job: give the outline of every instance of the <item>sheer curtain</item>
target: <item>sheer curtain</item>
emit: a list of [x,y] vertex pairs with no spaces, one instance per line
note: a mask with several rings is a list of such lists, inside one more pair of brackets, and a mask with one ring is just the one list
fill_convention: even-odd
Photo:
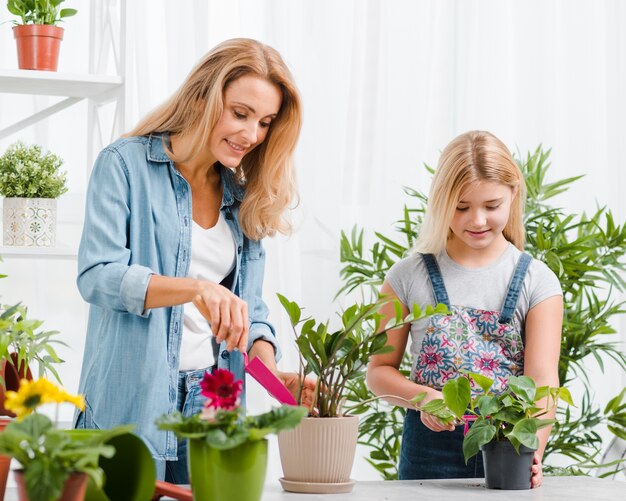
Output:
[[[296,231],[291,237],[268,238],[265,295],[285,353],[281,367],[297,367],[292,335],[274,293],[281,292],[306,307],[308,313],[321,319],[333,318],[340,305],[332,300],[339,287],[339,232],[360,224],[370,236],[376,230],[392,235],[392,224],[401,214],[405,185],[427,192],[430,179],[422,164],[436,165],[439,151],[456,135],[470,129],[489,129],[512,149],[524,153],[540,144],[552,148],[552,178],[586,174],[559,202],[577,212],[607,204],[620,222],[626,218],[624,159],[620,151],[626,137],[623,118],[626,114],[626,4],[618,0],[555,1],[471,0],[324,0],[295,2],[291,0],[201,0],[181,2],[158,0],[128,1],[127,78],[130,99],[127,108],[127,128],[176,89],[197,60],[216,43],[231,37],[253,37],[277,48],[291,68],[304,102],[304,125],[296,156],[301,202],[293,212]],[[607,375],[597,374],[600,400],[606,398],[626,383],[624,375],[609,369]],[[77,378],[81,359],[75,353],[67,370],[69,382]],[[356,478],[367,478],[371,473],[363,462],[355,472]],[[252,400],[252,410],[268,405],[260,394]],[[36,298],[41,318],[46,318],[45,297]],[[1,100],[0,117],[4,121],[7,100]],[[39,286],[30,275],[26,288]],[[626,319],[617,326],[625,337]],[[74,280],[66,280],[68,291]],[[63,51],[76,50],[65,45]]]

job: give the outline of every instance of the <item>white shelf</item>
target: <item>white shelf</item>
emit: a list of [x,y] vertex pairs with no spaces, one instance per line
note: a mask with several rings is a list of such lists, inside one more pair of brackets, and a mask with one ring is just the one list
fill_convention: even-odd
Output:
[[7,69],[0,69],[0,92],[5,93],[35,95],[44,95],[70,97],[83,99],[87,98],[99,101],[105,101],[112,98],[119,89],[123,86],[124,82],[122,76],[114,76],[90,74],[71,74],[43,71]]
[[3,259],[13,257],[37,259],[75,259],[77,256],[77,249],[63,245],[58,245],[55,247],[30,247],[8,246],[0,246],[0,255]]

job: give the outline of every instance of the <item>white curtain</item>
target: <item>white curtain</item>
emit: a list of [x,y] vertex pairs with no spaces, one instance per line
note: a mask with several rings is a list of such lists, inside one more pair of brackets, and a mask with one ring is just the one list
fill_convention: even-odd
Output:
[[[626,3],[618,0],[531,0],[341,0],[221,0],[197,1],[129,0],[128,4],[127,73],[128,96],[127,128],[176,89],[196,61],[215,44],[230,37],[253,37],[277,48],[291,68],[304,100],[304,125],[296,156],[301,202],[293,214],[296,230],[293,236],[268,239],[265,293],[285,352],[283,368],[296,368],[293,339],[274,293],[281,292],[306,307],[308,313],[321,319],[332,318],[341,306],[332,300],[339,287],[339,232],[360,224],[370,236],[375,230],[393,235],[392,226],[407,201],[402,186],[428,191],[429,178],[422,164],[436,165],[439,151],[456,135],[470,129],[486,129],[496,134],[514,151],[526,152],[540,144],[552,148],[552,179],[583,174],[587,176],[558,201],[574,211],[593,210],[597,204],[610,206],[619,222],[626,219],[624,158],[621,149],[626,139],[626,34]],[[31,299],[38,315],[59,330],[70,330],[79,347],[84,325],[70,326],[61,321],[53,325],[49,318],[61,319],[45,305],[49,298],[27,292],[41,286],[49,269],[41,264],[35,277],[11,260],[13,273],[27,276],[18,299]],[[607,375],[598,374],[597,388],[608,388],[599,398],[604,399],[626,384],[624,375],[609,369]],[[81,48],[63,45],[65,71],[84,72],[85,62],[68,54]],[[77,379],[81,356],[73,352],[63,373],[70,385]],[[73,276],[61,281],[73,301],[81,301],[73,291]],[[84,192],[84,180],[76,173],[73,192]],[[6,122],[7,99],[1,98],[0,121]],[[618,327],[626,340],[626,321],[622,318]],[[78,24],[78,18],[65,23],[68,31]],[[6,280],[0,286],[4,300],[8,295]],[[9,49],[3,33],[3,62]],[[42,128],[40,142],[51,133]],[[251,406],[265,406],[260,397]]]

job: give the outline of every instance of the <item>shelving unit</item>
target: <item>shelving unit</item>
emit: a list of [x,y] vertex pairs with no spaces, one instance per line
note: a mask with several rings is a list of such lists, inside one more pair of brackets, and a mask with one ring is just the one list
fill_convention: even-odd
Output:
[[[126,100],[125,75],[125,62],[126,0],[90,0],[89,52],[89,74],[79,74],[11,69],[0,69],[0,93],[24,95],[57,97],[61,99],[28,116],[10,118],[11,123],[5,124],[7,118],[0,113],[1,122],[0,139],[11,136],[24,129],[32,126],[80,102],[87,102],[86,158],[85,165],[88,179],[96,153],[119,136],[125,125],[125,104]],[[57,232],[57,246],[52,248],[10,247],[0,247],[0,256],[14,258],[41,259],[75,259],[78,249],[59,241]],[[101,109],[113,102],[115,110],[110,129],[102,125]],[[107,74],[112,65],[115,71],[114,75]],[[78,194],[82,199],[85,194]],[[83,131],[75,131],[82,135]]]

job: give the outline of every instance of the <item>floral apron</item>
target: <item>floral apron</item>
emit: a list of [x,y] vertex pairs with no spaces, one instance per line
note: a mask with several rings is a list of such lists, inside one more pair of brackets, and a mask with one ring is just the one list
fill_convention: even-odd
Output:
[[[493,392],[500,393],[505,389],[510,375],[522,375],[523,369],[524,343],[520,326],[514,315],[524,279],[532,258],[527,253],[522,253],[510,282],[501,311],[490,311],[461,306],[451,305],[437,261],[432,254],[422,254],[429,276],[435,301],[444,304],[450,309],[451,315],[434,315],[430,318],[422,345],[412,372],[412,381],[440,390],[448,379],[457,377],[461,370],[480,373],[494,380]],[[463,430],[459,427],[453,432],[434,433],[423,425],[417,412],[409,410],[405,419],[399,469],[400,479],[446,478],[469,478],[482,476],[482,459],[479,454],[465,466],[462,452]]]

